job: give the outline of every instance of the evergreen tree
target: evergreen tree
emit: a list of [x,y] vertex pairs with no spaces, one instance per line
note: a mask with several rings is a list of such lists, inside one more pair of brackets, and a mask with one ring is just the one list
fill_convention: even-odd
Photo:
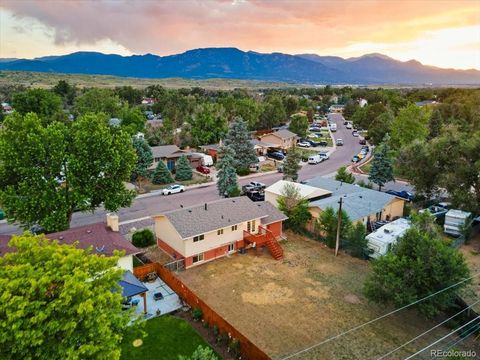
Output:
[[294,145],[290,150],[283,164],[283,180],[289,180],[296,181],[298,178],[298,172],[301,167],[299,164],[301,157],[300,151]]
[[356,224],[351,227],[347,234],[345,246],[347,250],[352,256],[364,259],[367,254],[367,247],[368,241],[366,238],[366,227],[361,222],[357,222]]
[[432,139],[440,135],[440,133],[443,123],[443,118],[441,113],[439,109],[435,109],[432,113],[429,120],[428,124],[429,133],[427,138]]
[[172,175],[163,161],[159,161],[153,174],[152,181],[155,184],[159,184],[159,185],[172,183],[174,181]]
[[193,172],[189,162],[186,156],[182,155],[179,159],[176,164],[176,171],[175,180],[180,181],[184,181],[191,180],[193,176]]
[[390,149],[388,144],[389,140],[388,133],[384,138],[384,139],[381,145],[376,148],[372,162],[369,174],[369,181],[373,182],[379,186],[379,192],[383,186],[390,181],[394,181],[393,169],[392,162],[389,156]]
[[153,155],[150,147],[147,142],[143,139],[139,138],[133,138],[133,146],[136,152],[137,156],[137,162],[132,174],[132,178],[136,181],[140,178],[148,178],[149,176],[148,168],[153,164]]
[[238,182],[236,173],[234,165],[234,151],[228,146],[221,146],[218,153],[219,157],[219,160],[216,165],[217,170],[218,168],[217,177],[217,186],[220,196],[224,196],[229,197],[238,194],[239,190]]
[[289,126],[289,130],[294,133],[303,138],[306,137],[307,132],[309,124],[308,119],[306,116],[300,115],[296,115],[292,116],[291,121]]
[[250,165],[258,163],[258,159],[254,149],[254,145],[250,142],[251,138],[248,131],[247,124],[241,117],[236,117],[234,121],[229,129],[224,141],[225,145],[230,147],[234,153],[234,164],[236,169],[245,168],[249,168]]
[[355,182],[355,178],[353,174],[347,171],[345,166],[343,166],[338,169],[336,174],[335,176],[335,180],[340,181],[347,183],[352,184]]

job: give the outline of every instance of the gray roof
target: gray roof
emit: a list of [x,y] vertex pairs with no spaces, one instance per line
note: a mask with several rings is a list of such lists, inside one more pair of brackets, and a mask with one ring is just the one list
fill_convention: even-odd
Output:
[[158,215],[165,216],[175,228],[181,237],[184,239],[251,220],[261,218],[263,224],[266,224],[285,219],[284,215],[274,207],[265,204],[265,202],[254,202],[245,196],[242,197],[228,198],[206,203],[207,210],[205,210],[205,204],[195,206],[171,211]]
[[151,218],[147,218],[149,219],[144,219],[136,221],[120,223],[119,226],[119,233],[122,235],[126,235],[130,233],[131,229],[133,229],[140,230],[146,228],[150,228],[154,226],[154,220]]
[[[284,129],[279,129],[281,130],[275,131],[277,132],[269,133],[275,135],[283,139],[287,139],[290,138],[295,137],[298,135],[288,130]],[[266,135],[268,135],[267,133]]]
[[332,196],[322,199],[310,202],[310,207],[318,207],[324,209],[331,207],[337,210],[340,197],[343,197],[343,208],[352,221],[363,218],[373,213],[379,212],[396,197],[392,195],[366,188],[322,177],[316,177],[306,182],[307,185],[324,189],[332,192]]
[[163,145],[161,146],[155,146],[151,147],[153,157],[156,158],[165,158],[176,152],[181,150],[175,145]]

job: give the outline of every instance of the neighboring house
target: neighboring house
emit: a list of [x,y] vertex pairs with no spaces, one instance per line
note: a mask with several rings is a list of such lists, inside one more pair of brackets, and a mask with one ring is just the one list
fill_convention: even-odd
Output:
[[342,208],[347,214],[352,222],[361,222],[365,224],[370,221],[386,220],[389,221],[402,217],[404,211],[405,199],[382,192],[346,183],[323,177],[316,177],[306,181],[306,185],[323,189],[331,192],[331,196],[310,202],[310,211],[313,217],[317,218],[324,209],[331,207],[337,211],[340,198],[342,198]]
[[171,211],[155,216],[155,229],[158,246],[175,259],[184,259],[186,268],[201,264],[232,253],[247,247],[258,247],[266,245],[276,260],[283,256],[283,252],[276,240],[282,236],[283,229],[282,224],[287,217],[268,202],[253,202],[247,197],[237,197],[219,200],[191,207]]
[[[365,224],[369,221],[386,220],[393,220],[402,217],[405,203],[405,199],[381,192],[346,183],[323,177],[317,177],[307,181],[303,184],[293,183],[299,190],[301,195],[309,200],[309,209],[313,219],[319,218],[321,212],[330,207],[337,210],[339,206],[339,201],[342,197],[342,208],[347,214],[352,222],[361,222]],[[265,191],[265,199],[277,207],[277,198],[280,195],[285,184],[290,182],[281,180],[267,188]]]
[[437,101],[433,100],[423,100],[425,101],[416,102],[415,105],[419,107],[431,107],[435,106],[439,104]]
[[362,108],[366,106],[367,104],[368,106],[368,101],[365,99],[361,98],[360,100],[359,98],[359,106]]
[[161,146],[155,146],[151,147],[153,157],[154,161],[150,169],[155,169],[159,161],[163,161],[171,172],[175,170],[176,163],[182,155],[186,155],[189,161],[192,168],[196,168],[197,166],[201,165],[202,158],[200,155],[181,150],[175,145],[163,145]]
[[343,105],[331,105],[329,108],[329,112],[336,113],[343,113],[345,106]]
[[[133,271],[133,255],[140,253],[141,251],[128,241],[119,233],[118,216],[114,215],[107,215],[107,224],[103,223],[97,223],[73,228],[64,231],[45,235],[49,240],[56,240],[61,244],[71,244],[78,242],[77,247],[83,249],[92,248],[92,253],[100,255],[112,256],[115,250],[124,252],[123,256],[118,259],[117,266],[122,269]],[[0,237],[0,257],[7,252],[15,251],[16,250],[8,245],[11,235],[6,236],[4,235]]]
[[268,151],[273,149],[277,146],[273,145],[275,144],[269,143],[255,139],[252,139],[251,142],[253,145],[257,156],[263,156],[267,155]]
[[216,161],[218,156],[218,152],[220,145],[221,144],[209,144],[211,145],[206,145],[200,146],[200,149],[206,153],[208,155],[209,155]]
[[145,99],[144,97],[141,103],[143,105],[153,105],[155,102],[156,101],[152,98],[146,97]]
[[277,201],[279,197],[283,195],[283,192],[285,185],[290,184],[295,186],[299,192],[302,198],[312,201],[331,196],[331,192],[320,188],[307,185],[284,180],[280,180],[265,189],[265,201],[269,202],[277,207]]
[[275,148],[283,150],[287,150],[296,144],[299,137],[294,133],[286,129],[282,129],[277,131],[263,135],[260,139],[261,142],[266,143],[272,144]]

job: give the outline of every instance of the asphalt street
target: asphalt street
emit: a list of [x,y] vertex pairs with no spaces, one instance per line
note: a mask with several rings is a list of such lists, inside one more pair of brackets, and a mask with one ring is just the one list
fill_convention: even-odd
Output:
[[[122,208],[118,212],[120,222],[151,216],[166,211],[178,208],[190,206],[205,202],[212,201],[220,198],[217,191],[215,184],[189,189],[183,193],[166,196],[158,195],[136,198],[131,206],[127,208]],[[330,155],[330,159],[316,165],[305,164],[299,172],[299,180],[306,180],[316,176],[333,176],[336,171],[339,167],[351,164],[351,158],[360,151],[361,147],[358,137],[353,137],[350,130],[344,127],[341,116],[336,118],[337,128],[337,132],[333,133],[335,139],[340,138],[344,140],[344,145],[337,147],[335,151]],[[103,208],[99,208],[93,213],[74,213],[71,225],[72,227],[99,222],[104,220],[107,212]],[[253,180],[263,182],[268,186],[282,178],[282,174],[278,173],[269,173],[250,179],[244,179],[239,182],[243,185]],[[0,226],[0,234],[7,234],[20,233],[21,229],[14,225],[3,223]],[[390,189],[400,190],[409,189],[408,185],[399,182],[386,184],[385,190]],[[358,180],[363,177],[357,175]]]

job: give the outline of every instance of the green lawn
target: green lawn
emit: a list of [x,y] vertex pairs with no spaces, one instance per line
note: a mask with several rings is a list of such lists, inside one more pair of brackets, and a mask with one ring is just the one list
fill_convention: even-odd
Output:
[[146,321],[144,329],[146,336],[142,338],[144,344],[134,348],[133,341],[139,337],[138,331],[133,331],[125,335],[122,345],[121,360],[130,360],[178,360],[179,355],[190,356],[199,345],[208,346],[199,334],[184,320],[168,315],[165,315]]

